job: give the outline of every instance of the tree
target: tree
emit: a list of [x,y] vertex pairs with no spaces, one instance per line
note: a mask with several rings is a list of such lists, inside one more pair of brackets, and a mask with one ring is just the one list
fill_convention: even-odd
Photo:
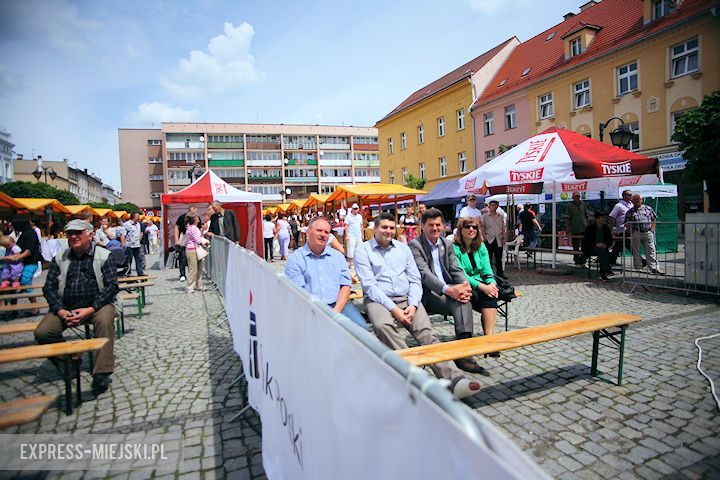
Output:
[[508,151],[513,148],[513,146],[509,146],[502,144],[498,147],[498,155],[500,155]]
[[410,173],[405,180],[405,186],[415,189],[419,190],[423,189],[428,179],[423,178],[415,177]]
[[112,205],[104,202],[88,202],[88,205],[94,208],[105,208],[118,211],[125,211],[129,213],[137,212],[142,214],[142,210],[135,204],[130,202],[116,204]]
[[38,182],[38,183],[18,181],[0,184],[0,191],[14,198],[51,198],[56,199],[64,205],[76,205],[80,203],[77,197],[73,194],[65,190],[62,190],[47,184]]
[[698,180],[705,180],[709,201],[709,212],[720,212],[720,134],[720,91],[716,91],[705,97],[701,106],[685,113],[677,120],[672,140],[678,143],[681,150],[685,150],[684,157],[687,161],[686,171],[689,177]]

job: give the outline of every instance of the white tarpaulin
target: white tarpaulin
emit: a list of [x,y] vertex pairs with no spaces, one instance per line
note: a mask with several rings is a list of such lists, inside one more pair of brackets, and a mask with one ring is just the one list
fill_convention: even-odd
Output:
[[434,479],[522,479],[547,478],[531,461],[491,425],[484,423],[482,427],[488,448],[471,439],[450,416],[412,386],[408,386],[402,377],[299,291],[265,265],[262,260],[237,246],[230,245],[225,300],[235,348],[241,357],[248,382],[250,404],[259,412],[262,420],[263,464],[269,479],[370,479],[389,478]]

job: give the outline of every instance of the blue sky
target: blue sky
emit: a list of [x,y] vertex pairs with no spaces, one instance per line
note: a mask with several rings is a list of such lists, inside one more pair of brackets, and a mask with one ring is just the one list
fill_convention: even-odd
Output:
[[38,154],[49,160],[70,159],[120,190],[117,129],[123,127],[159,127],[159,121],[295,123],[372,126],[410,93],[515,35],[523,41],[560,22],[565,12],[577,12],[583,1],[552,0],[332,1],[140,1],[0,0],[0,125],[12,134],[16,152],[28,158]]

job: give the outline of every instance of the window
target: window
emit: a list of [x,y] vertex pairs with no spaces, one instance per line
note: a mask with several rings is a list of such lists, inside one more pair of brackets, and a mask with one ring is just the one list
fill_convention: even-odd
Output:
[[505,130],[516,128],[516,115],[515,108],[514,104],[504,107],[505,117]]
[[441,137],[445,135],[445,122],[444,117],[440,117],[437,119],[438,129],[438,136]]
[[591,101],[590,96],[590,87],[589,78],[574,85],[574,108],[579,109],[584,107],[590,105]]
[[421,125],[417,127],[418,137],[418,142],[419,144],[423,144],[424,142],[424,129],[423,125]]
[[407,133],[403,132],[401,134],[401,150],[405,150],[407,147],[407,143],[406,134]]
[[407,167],[402,167],[402,173],[403,183],[407,183],[408,171]]
[[675,11],[675,7],[676,1],[670,0],[653,0],[653,18],[658,19],[663,17]]
[[457,117],[457,130],[463,130],[465,127],[465,114],[464,109],[460,109],[456,111]]
[[389,182],[390,184],[394,184],[395,183],[395,179],[393,171],[389,171]]
[[632,63],[619,67],[617,72],[618,78],[618,96],[621,96],[637,89],[638,85],[637,62],[632,62]]
[[446,157],[442,157],[439,159],[440,169],[440,177],[446,177],[447,175],[447,166]]
[[507,77],[506,79],[503,79],[498,85],[498,87],[501,87],[505,85],[507,81]]
[[529,68],[525,69],[521,75],[521,77],[527,76],[531,70],[532,67],[527,67]]
[[162,192],[152,192],[150,196],[152,198],[160,198]]
[[676,126],[677,121],[688,111],[686,110],[682,110],[682,111],[671,112],[671,136],[674,134]]
[[484,114],[483,119],[484,117],[484,134],[485,136],[492,135],[494,132],[493,121],[493,112],[489,112],[489,113]]
[[583,52],[582,51],[582,41],[580,37],[578,37],[570,41],[570,57],[573,57],[578,55]]
[[627,149],[631,151],[635,151],[639,150],[640,146],[639,140],[640,136],[639,123],[638,122],[634,122],[630,123],[625,123],[632,133],[637,134],[633,138]]
[[458,154],[459,172],[462,173],[466,173],[467,171],[467,161],[466,152],[461,152]]
[[539,118],[544,119],[553,117],[554,113],[553,108],[553,97],[552,93],[548,93],[539,97]]
[[161,145],[161,140],[153,139],[149,139],[147,142],[148,145]]
[[148,159],[149,163],[162,163],[162,158],[160,157],[149,157]]
[[152,174],[150,175],[149,176],[149,180],[154,181],[163,180],[163,175],[161,174]]
[[426,177],[426,167],[425,162],[421,162],[420,164],[419,162],[419,174],[421,179],[427,178]]
[[671,48],[672,77],[676,77],[688,74],[698,70],[698,39],[694,38],[684,43],[675,46]]
[[[365,137],[357,136],[353,138],[353,143],[356,144],[362,144],[377,145],[378,143],[378,137]],[[310,138],[312,137],[307,137]],[[314,141],[314,136],[313,139]]]
[[495,151],[494,149],[490,149],[492,150],[485,151],[485,158],[486,162],[489,161],[495,157]]
[[393,140],[392,138],[388,138],[388,154],[393,154],[394,152],[393,144]]

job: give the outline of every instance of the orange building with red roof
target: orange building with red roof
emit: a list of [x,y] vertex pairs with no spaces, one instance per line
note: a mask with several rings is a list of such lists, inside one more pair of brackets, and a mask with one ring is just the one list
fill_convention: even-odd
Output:
[[380,151],[381,181],[387,183],[403,183],[407,175],[428,179],[426,189],[431,189],[439,182],[464,175],[475,167],[472,132],[469,111],[470,106],[479,93],[483,91],[508,56],[520,42],[513,37],[440,78],[414,92],[377,123]]
[[720,88],[720,64],[717,53],[720,49],[720,30],[718,20],[718,1],[700,0],[605,0],[583,4],[579,13],[566,15],[564,21],[517,46],[489,84],[474,102],[470,110],[475,126],[475,153],[479,165],[499,152],[502,145],[511,146],[551,126],[571,129],[596,139],[600,138],[600,123],[607,124],[603,141],[610,142],[609,132],[621,123],[612,117],[618,117],[638,135],[629,148],[646,155],[659,157],[666,173],[664,180],[679,184],[681,209],[691,211],[702,205],[702,191],[699,185],[685,182],[682,171],[682,154],[670,140],[675,119],[685,111],[700,104],[704,96]]

